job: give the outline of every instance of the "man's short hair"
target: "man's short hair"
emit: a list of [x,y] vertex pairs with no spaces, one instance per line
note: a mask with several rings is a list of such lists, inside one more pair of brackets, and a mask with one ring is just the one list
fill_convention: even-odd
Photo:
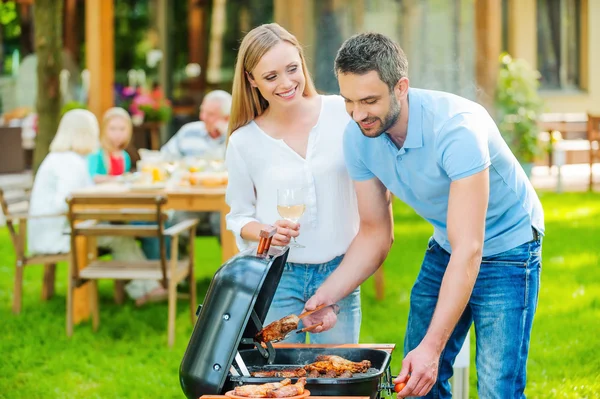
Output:
[[229,116],[231,111],[232,97],[229,93],[223,90],[215,90],[206,94],[202,102],[209,101],[216,101],[220,103],[223,116]]
[[384,35],[377,33],[362,33],[353,36],[346,40],[338,51],[335,61],[335,70],[336,76],[340,73],[344,74],[348,73],[360,75],[366,74],[372,71],[376,71],[383,82],[386,83],[391,91],[400,79],[408,76],[408,62],[405,53],[397,43]]

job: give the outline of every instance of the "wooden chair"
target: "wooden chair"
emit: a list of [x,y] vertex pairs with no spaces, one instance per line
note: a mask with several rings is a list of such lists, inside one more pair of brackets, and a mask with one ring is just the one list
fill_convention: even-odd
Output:
[[11,240],[15,254],[15,273],[13,303],[12,309],[13,313],[17,314],[21,313],[22,303],[23,274],[25,266],[34,265],[44,265],[44,273],[41,297],[43,301],[50,299],[54,293],[56,265],[59,262],[67,262],[71,259],[69,253],[28,255],[26,250],[27,236],[27,221],[32,218],[51,217],[55,217],[60,215],[47,215],[31,217],[28,215],[30,195],[30,185],[21,187],[17,186],[0,189],[0,205],[6,219],[6,224]]
[[600,162],[600,115],[594,115],[588,114],[587,135],[588,140],[590,145],[589,152],[590,173],[589,182],[589,190],[592,191],[594,182],[593,181],[593,164],[596,162]]
[[[177,293],[177,284],[186,278],[189,283],[190,316],[193,324],[195,322],[196,302],[196,286],[194,274],[194,242],[197,220],[186,220],[165,229],[166,215],[163,208],[166,201],[164,196],[147,195],[95,197],[91,194],[68,197],[72,255],[67,302],[67,335],[71,336],[73,331],[74,289],[89,281],[90,287],[90,302],[93,330],[97,330],[99,323],[99,313],[97,280],[104,279],[127,281],[140,279],[160,281],[164,288],[168,289],[168,343],[171,347],[174,342]],[[146,260],[138,262],[126,262],[115,260],[94,260],[86,266],[78,264],[78,259],[83,259],[78,253],[77,238],[82,236],[94,239],[99,236],[157,237],[160,245],[160,260]],[[189,259],[185,261],[178,261],[178,247],[179,235],[186,230],[190,232]],[[171,237],[171,258],[167,259],[165,237]],[[149,222],[153,224],[136,225],[127,224],[133,221]]]

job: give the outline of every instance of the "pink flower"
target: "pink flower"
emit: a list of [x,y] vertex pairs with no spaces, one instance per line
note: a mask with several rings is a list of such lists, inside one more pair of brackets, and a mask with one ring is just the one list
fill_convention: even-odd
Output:
[[123,89],[123,95],[127,96],[131,96],[135,94],[137,90],[129,86],[128,86],[124,88]]

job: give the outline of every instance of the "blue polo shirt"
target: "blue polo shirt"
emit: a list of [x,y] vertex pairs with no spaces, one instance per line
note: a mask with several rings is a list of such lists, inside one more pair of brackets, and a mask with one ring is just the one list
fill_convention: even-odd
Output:
[[525,173],[500,134],[494,121],[483,107],[476,103],[449,93],[410,88],[408,93],[409,113],[407,137],[402,148],[398,149],[386,133],[376,138],[365,137],[356,123],[352,120],[345,130],[344,145],[344,154],[349,173],[353,180],[364,181],[377,177],[392,193],[411,207],[434,226],[434,238],[446,251],[451,252],[447,229],[447,214],[450,185],[452,181],[468,177],[489,167],[490,185],[483,256],[488,256],[503,252],[533,239],[532,226],[543,235],[544,230],[543,211],[539,198]]

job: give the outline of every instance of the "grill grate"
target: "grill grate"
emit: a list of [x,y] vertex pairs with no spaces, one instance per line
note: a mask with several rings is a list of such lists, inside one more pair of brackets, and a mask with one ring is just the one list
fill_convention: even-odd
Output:
[[[289,370],[298,368],[302,368],[306,365],[289,365],[272,364],[274,365],[256,366],[248,367],[250,373],[261,371],[274,371]],[[380,373],[379,369],[373,367],[368,369],[368,371],[363,373],[354,373],[351,379],[369,377],[378,375]],[[332,380],[349,379],[340,377],[334,378],[319,377],[317,378],[311,378],[306,375],[307,380]],[[273,377],[252,377],[255,378],[273,378]],[[281,377],[274,377],[277,378]]]

